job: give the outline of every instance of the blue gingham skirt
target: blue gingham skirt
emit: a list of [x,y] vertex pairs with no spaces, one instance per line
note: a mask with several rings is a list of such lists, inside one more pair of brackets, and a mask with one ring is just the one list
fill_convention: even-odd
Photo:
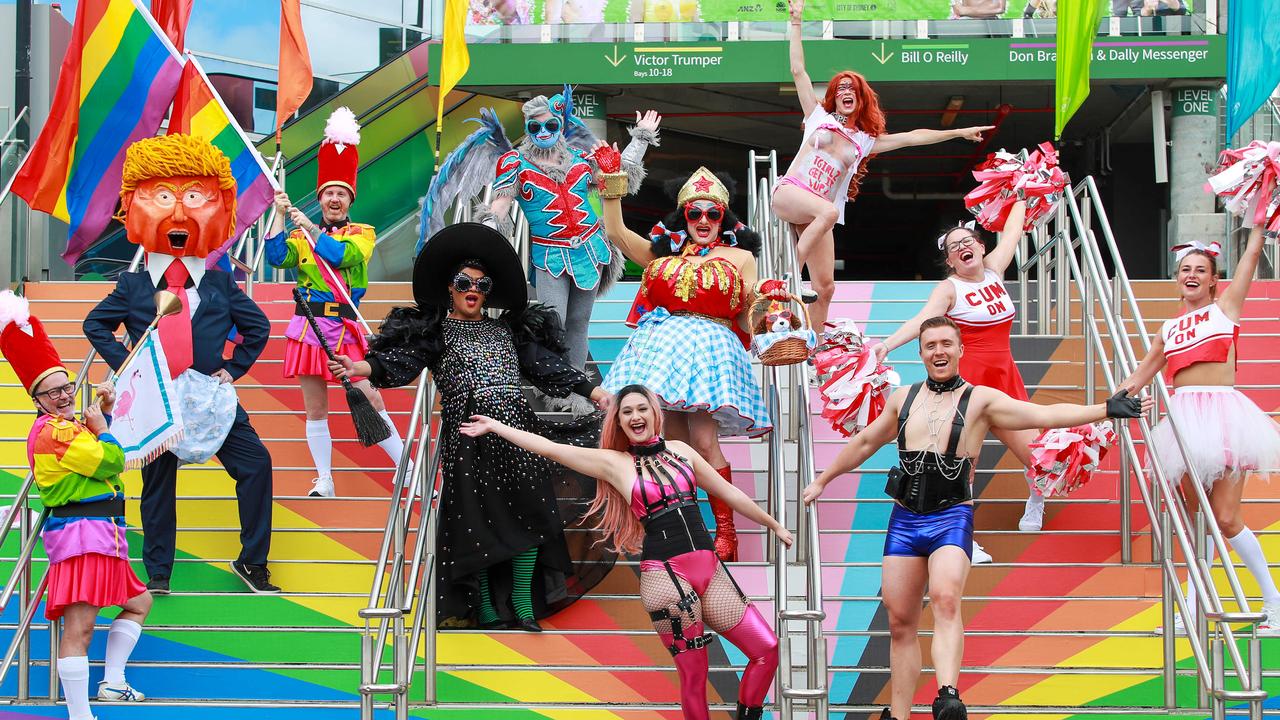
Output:
[[612,394],[628,384],[642,384],[657,394],[665,410],[685,412],[709,411],[718,423],[720,436],[761,436],[772,429],[760,389],[752,370],[750,357],[735,334],[727,327],[696,316],[672,315],[664,308],[657,308],[641,317],[638,326],[613,364],[602,386]]

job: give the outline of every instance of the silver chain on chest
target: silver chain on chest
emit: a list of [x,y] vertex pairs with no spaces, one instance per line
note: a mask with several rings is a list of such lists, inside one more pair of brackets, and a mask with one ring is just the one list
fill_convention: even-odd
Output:
[[[946,406],[942,393],[928,391],[924,403],[926,430],[928,434],[928,443],[923,450],[900,450],[900,465],[908,475],[918,475],[923,471],[926,458],[931,454],[936,456],[938,470],[945,480],[952,481],[958,479],[964,471],[966,458],[961,455],[947,456],[940,441],[944,429],[949,428],[958,410],[956,391],[952,390],[945,393],[950,403],[950,412],[944,413]],[[906,434],[906,424],[904,423],[901,433]]]

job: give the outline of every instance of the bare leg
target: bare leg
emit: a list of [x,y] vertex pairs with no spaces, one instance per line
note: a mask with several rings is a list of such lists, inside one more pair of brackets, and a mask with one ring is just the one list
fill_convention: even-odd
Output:
[[374,409],[380,413],[385,411],[385,404],[382,397],[377,389],[373,387],[367,379],[363,379],[353,383],[369,400]]
[[890,653],[891,681],[891,715],[899,720],[908,720],[921,666],[921,652],[918,640],[918,630],[925,587],[928,580],[928,562],[924,557],[884,556],[882,568],[882,598],[889,620],[891,644]]
[[63,627],[60,638],[59,649],[59,657],[86,656],[93,632],[95,620],[100,609],[84,603],[76,603],[65,608],[63,616]]
[[729,464],[722,451],[718,434],[719,426],[711,414],[706,412],[686,413],[689,434],[688,443],[714,468],[724,467]]
[[[1038,436],[1038,430],[1008,430],[992,428],[992,432],[1017,458],[1024,468],[1030,469],[1032,461],[1029,446]],[[1036,532],[1042,528],[1044,517],[1044,497],[1030,486],[1030,481],[1028,477],[1027,500],[1023,515],[1018,522],[1019,531],[1028,532]]]
[[312,421],[327,420],[329,409],[327,390],[329,385],[322,376],[300,375],[298,379],[302,391],[306,418]]
[[797,234],[797,259],[801,267],[808,267],[812,286],[819,298],[809,310],[815,329],[820,331],[826,319],[834,288],[834,244],[832,230],[840,213],[833,204],[801,188],[790,185],[779,185],[773,196],[772,206],[776,216],[795,227]]
[[964,626],[961,611],[961,598],[970,567],[969,558],[962,548],[952,545],[946,545],[935,551],[928,559],[928,570],[930,603],[934,616],[934,633],[931,646],[931,654],[939,687],[948,685],[957,687],[964,641]]

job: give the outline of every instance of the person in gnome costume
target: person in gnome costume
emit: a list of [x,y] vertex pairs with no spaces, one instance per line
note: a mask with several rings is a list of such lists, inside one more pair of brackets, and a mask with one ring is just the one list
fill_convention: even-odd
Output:
[[74,415],[76,388],[38,318],[30,315],[28,301],[7,290],[0,293],[0,349],[34,403],[38,415],[27,439],[28,458],[40,499],[49,512],[42,534],[49,565],[45,615],[50,621],[64,620],[58,651],[57,668],[71,720],[90,720],[88,650],[98,612],[105,607],[121,608],[107,635],[105,677],[98,685],[99,701],[142,701],[145,696],[127,683],[124,670],[152,605],[152,597],[130,567],[124,513],[125,492],[119,474],[125,466],[124,450],[108,430],[115,399],[114,389],[108,382],[98,387],[99,403],[88,404],[79,420]]
[[[541,632],[537,619],[559,611],[588,591],[611,569],[614,555],[598,542],[595,518],[583,518],[585,502],[591,497],[595,482],[496,437],[470,438],[458,434],[459,426],[475,414],[497,417],[512,427],[554,434],[563,441],[587,447],[599,443],[599,415],[590,415],[557,425],[541,422],[521,391],[522,376],[544,393],[562,398],[576,392],[604,408],[611,397],[566,360],[559,318],[546,305],[528,305],[527,285],[519,258],[506,238],[489,226],[463,222],[444,228],[429,240],[415,262],[413,286],[416,307],[396,308],[388,315],[363,362],[339,355],[330,367],[335,374],[365,376],[377,387],[398,387],[412,382],[428,367],[441,394],[441,457],[443,481],[439,511],[439,621],[444,626],[510,627],[531,632]],[[506,310],[498,320],[484,316],[485,308]],[[566,524],[580,531],[565,534]]]
[[[129,239],[147,249],[145,270],[120,273],[115,289],[89,313],[83,324],[84,332],[99,354],[117,370],[129,352],[113,333],[123,324],[135,344],[156,316],[155,293],[167,288],[181,299],[181,311],[160,320],[157,328],[172,378],[192,370],[230,384],[246,373],[264,349],[269,336],[269,322],[264,314],[226,272],[205,268],[205,257],[230,237],[234,227],[236,188],[227,157],[207,141],[181,133],[140,140],[128,148],[123,166],[120,213]],[[278,593],[266,565],[271,540],[272,459],[238,402],[229,432],[216,455],[235,482],[241,529],[241,551],[230,567],[255,593]],[[147,587],[155,594],[167,594],[175,553],[177,456],[167,451],[142,468],[141,515],[144,533],[144,561],[149,577]],[[233,325],[243,338],[228,361],[223,359],[223,350]]]
[[[266,261],[275,268],[296,268],[298,287],[333,352],[360,360],[367,350],[367,341],[356,310],[367,289],[367,268],[377,240],[373,226],[351,222],[348,212],[355,199],[358,167],[359,126],[351,110],[340,106],[329,117],[317,155],[318,175],[316,191],[323,223],[316,225],[282,193],[276,194],[277,213],[266,245]],[[329,424],[328,383],[337,381],[327,368],[328,357],[307,322],[305,308],[298,306],[286,330],[283,377],[299,379],[306,413],[306,440],[318,473],[309,494],[314,497],[335,497],[332,470],[332,439]],[[378,444],[395,465],[401,459],[403,443],[379,393],[363,378],[352,382],[363,391],[391,430],[391,436]],[[283,219],[288,215],[297,227],[285,238]]]

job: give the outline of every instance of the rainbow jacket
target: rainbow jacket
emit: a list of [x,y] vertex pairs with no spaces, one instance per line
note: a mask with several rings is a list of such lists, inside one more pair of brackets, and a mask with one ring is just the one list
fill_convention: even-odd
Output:
[[[343,278],[354,304],[358,306],[366,291],[368,283],[367,267],[376,243],[376,234],[373,226],[357,223],[347,223],[340,226],[324,228],[315,240],[315,253],[311,248],[301,230],[295,229],[286,237],[283,232],[267,239],[265,258],[275,268],[297,268],[297,284],[304,298],[313,303],[343,303],[341,296],[330,287],[328,271],[320,268],[316,260],[316,254]],[[316,320],[331,348],[338,348],[344,343],[359,342],[363,337],[356,323],[335,316],[327,317],[316,311]],[[288,338],[315,346],[319,345],[304,316],[295,313],[284,333]]]
[[[124,468],[124,452],[114,437],[107,432],[98,437],[81,422],[42,414],[32,427],[27,444],[28,459],[42,503],[48,508],[124,497],[123,485],[119,477]],[[93,553],[128,560],[125,517],[51,517],[47,520],[42,534],[47,556],[52,564],[81,555]]]

